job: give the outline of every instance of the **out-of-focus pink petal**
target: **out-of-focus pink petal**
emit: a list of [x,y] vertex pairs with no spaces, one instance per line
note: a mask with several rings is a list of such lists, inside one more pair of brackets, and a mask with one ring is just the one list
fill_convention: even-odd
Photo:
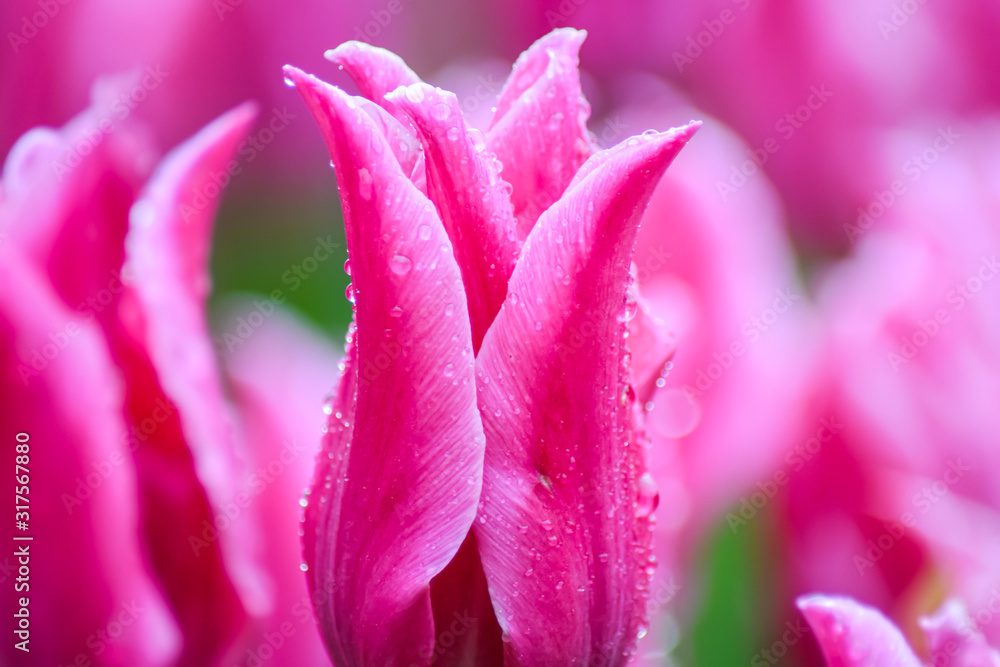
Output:
[[578,69],[578,51],[587,33],[566,28],[555,31],[540,39],[519,57],[497,103],[497,110],[486,138],[487,147],[504,165],[504,179],[513,186],[511,197],[520,236],[525,238],[540,215],[561,196],[577,171],[593,152],[585,125],[591,109],[582,95]]
[[[25,490],[11,486],[10,501],[3,506],[2,517],[11,530],[15,525],[15,505],[25,505],[26,530],[17,533],[32,540],[14,542],[0,558],[5,584],[1,608],[5,618],[14,619],[20,597],[29,597],[30,654],[14,648],[24,638],[10,632],[0,651],[3,664],[83,664],[100,659],[102,664],[169,665],[180,650],[180,638],[158,586],[147,571],[138,529],[135,470],[129,452],[138,442],[122,422],[120,382],[98,327],[63,305],[44,276],[10,249],[0,250],[0,395],[3,403],[0,418],[4,457],[10,462],[10,475],[26,475]],[[29,568],[28,588],[14,588],[19,565]],[[98,633],[114,631],[114,641],[97,643]],[[17,449],[18,433],[26,433],[28,450]],[[15,457],[24,455],[23,470],[14,472]],[[27,549],[28,559],[19,561],[18,549]],[[45,628],[59,628],[52,636],[37,631]],[[15,503],[15,491],[24,497]]]
[[452,94],[425,84],[414,84],[390,94],[388,98],[407,114],[415,125],[423,143],[427,166],[428,194],[437,207],[455,250],[455,256],[461,270],[471,316],[474,348],[477,352],[483,337],[503,303],[519,247],[511,205],[494,157],[484,154],[485,144],[478,130],[467,130],[457,98]]
[[[209,288],[208,257],[212,221],[220,193],[212,175],[224,170],[256,114],[253,105],[244,105],[225,114],[169,155],[146,187],[142,198],[132,208],[126,247],[127,261],[124,272],[131,283],[119,308],[123,331],[112,332],[118,364],[124,369],[128,390],[126,412],[135,425],[143,428],[148,440],[136,452],[141,484],[146,534],[153,563],[185,633],[185,661],[209,661],[217,658],[240,629],[245,611],[260,607],[264,599],[248,544],[251,521],[226,521],[225,508],[236,499],[242,465],[238,457],[204,313]],[[143,424],[155,424],[150,433]]]
[[475,529],[496,615],[506,635],[505,658],[509,664],[565,664],[572,658],[583,664],[620,664],[633,650],[644,618],[651,533],[650,518],[655,492],[640,481],[646,470],[640,435],[634,431],[627,356],[625,297],[631,253],[641,214],[660,176],[696,128],[696,124],[671,132],[635,138],[612,150],[601,165],[544,214],[528,238],[511,280],[506,302],[486,336],[477,363],[481,409],[487,441],[482,500]]
[[642,404],[646,403],[655,391],[666,364],[672,359],[676,351],[676,343],[667,325],[653,312],[652,305],[638,294],[635,288],[635,295],[630,294],[633,303],[626,304],[627,309],[634,310],[634,316],[630,311],[628,348],[631,355],[631,367],[638,399]]
[[[278,310],[224,360],[252,460],[246,494],[256,510],[267,538],[261,545],[261,559],[266,565],[273,602],[255,619],[254,630],[227,665],[247,660],[247,649],[259,655],[262,645],[272,646],[274,664],[310,666],[327,664],[328,658],[313,613],[313,606],[300,565],[302,558],[299,536],[301,508],[298,504],[311,478],[320,434],[327,421],[321,408],[332,381],[339,374],[337,356],[332,345],[285,312]],[[253,308],[250,300],[232,304],[232,318]],[[277,633],[285,639],[276,647],[272,633]]]
[[36,128],[24,135],[13,148],[4,165],[6,201],[0,214],[0,230],[48,275],[57,292],[66,304],[107,324],[116,317],[115,303],[122,288],[119,272],[124,258],[123,240],[127,230],[128,211],[150,169],[154,152],[136,124],[127,122],[108,135],[98,129],[98,122],[111,112],[108,95],[120,89],[118,81],[106,80],[95,84],[92,105],[60,129]]
[[920,619],[919,623],[927,637],[931,664],[936,665],[946,663],[955,667],[1000,667],[1000,653],[989,646],[962,604],[956,600],[949,600],[934,614]]
[[444,227],[433,206],[402,173],[378,129],[350,96],[293,68],[285,68],[323,132],[335,164],[345,216],[345,227],[356,306],[351,355],[334,402],[320,460],[330,459],[318,468],[305,519],[305,554],[312,590],[326,595],[316,610],[329,651],[338,665],[429,664],[434,657],[435,637],[429,583],[455,557],[473,521],[481,483],[484,438],[476,404],[471,330],[461,275]]
[[828,667],[920,667],[921,663],[915,656],[897,627],[877,610],[858,603],[849,598],[817,595],[798,597],[797,604],[813,631],[826,659]]

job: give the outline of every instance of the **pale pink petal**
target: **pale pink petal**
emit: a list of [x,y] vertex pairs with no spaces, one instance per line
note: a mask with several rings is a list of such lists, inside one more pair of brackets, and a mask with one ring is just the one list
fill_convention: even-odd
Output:
[[542,38],[520,56],[500,96],[493,121],[486,137],[487,150],[495,153],[504,166],[504,179],[513,186],[511,198],[521,238],[526,237],[540,215],[560,197],[582,164],[590,157],[592,150],[586,127],[591,108],[581,94],[577,53],[587,33],[561,28]]
[[806,618],[826,659],[827,667],[920,667],[921,663],[915,656],[897,627],[876,609],[860,604],[849,598],[817,595],[799,597],[796,603]]
[[605,161],[544,214],[527,239],[511,280],[507,300],[486,337],[476,363],[487,443],[482,500],[475,529],[496,615],[506,635],[505,664],[622,664],[633,651],[643,623],[649,575],[650,513],[655,505],[655,486],[646,474],[640,434],[633,431],[633,393],[628,383],[626,291],[631,253],[642,212],[661,174],[698,126],[635,138],[612,150]]
[[407,114],[415,125],[423,143],[427,166],[428,194],[437,206],[452,243],[462,275],[471,315],[474,349],[478,351],[483,337],[503,303],[519,249],[511,205],[494,158],[485,154],[482,135],[476,130],[467,130],[456,95],[424,84],[414,84],[391,93],[388,98]]
[[315,610],[329,650],[337,665],[430,664],[435,652],[435,630],[429,582],[455,557],[474,519],[481,484],[484,438],[476,404],[471,329],[461,275],[448,237],[432,203],[415,188],[386,147],[382,133],[350,96],[293,68],[285,68],[323,131],[335,165],[345,216],[345,227],[356,305],[350,355],[336,397],[330,405],[331,416],[305,518],[305,555],[312,590],[325,596]]
[[963,605],[958,600],[949,600],[933,615],[921,618],[919,622],[927,637],[931,665],[948,664],[954,667],[1000,667],[1000,654],[988,645]]
[[253,630],[227,665],[247,660],[247,649],[259,652],[261,646],[271,645],[273,664],[304,666],[325,665],[329,660],[314,618],[312,601],[300,565],[302,558],[299,534],[301,509],[299,502],[311,479],[321,433],[327,419],[321,408],[333,380],[339,375],[338,356],[332,344],[268,300],[250,299],[227,305],[229,323],[252,312],[262,312],[268,319],[224,359],[251,460],[245,498],[256,511],[266,538],[260,546],[260,557],[267,569],[267,578],[273,602],[253,619]]
[[631,365],[634,385],[639,401],[644,404],[650,399],[657,388],[663,385],[662,375],[666,373],[665,366],[673,357],[676,351],[676,343],[666,323],[653,312],[653,305],[639,295],[637,287],[630,291],[631,303],[627,303],[629,322],[629,338],[628,345],[631,356]]

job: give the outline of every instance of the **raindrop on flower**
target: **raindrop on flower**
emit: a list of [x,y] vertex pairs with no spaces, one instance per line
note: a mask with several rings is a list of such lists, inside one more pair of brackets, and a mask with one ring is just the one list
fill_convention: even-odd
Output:
[[432,117],[438,120],[444,120],[450,116],[450,110],[447,104],[443,103],[438,103],[432,107],[431,112]]
[[359,193],[362,198],[369,201],[372,197],[372,177],[369,171],[365,168],[361,168],[358,172],[359,184]]
[[421,225],[418,229],[418,237],[423,241],[429,240],[432,234],[432,228],[428,225]]
[[652,476],[649,472],[645,472],[640,478],[638,482],[638,489],[637,512],[638,516],[643,517],[649,516],[657,507],[659,500],[659,496],[657,484]]
[[410,259],[404,255],[396,254],[389,261],[391,271],[394,273],[401,276],[405,275],[412,269],[412,263]]
[[448,129],[446,135],[449,141],[457,141],[460,136],[460,131],[458,127],[452,127]]

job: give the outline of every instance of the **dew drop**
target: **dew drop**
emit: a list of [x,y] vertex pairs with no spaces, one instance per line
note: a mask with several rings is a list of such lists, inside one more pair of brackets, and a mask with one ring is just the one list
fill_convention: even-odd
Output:
[[450,317],[455,313],[455,306],[451,303],[447,303],[444,309],[445,316]]
[[432,234],[432,228],[428,225],[421,225],[418,229],[418,237],[423,241],[429,240]]
[[447,104],[443,103],[438,103],[432,107],[431,112],[432,117],[438,120],[444,120],[448,118],[451,112]]
[[448,140],[453,142],[458,140],[460,136],[460,131],[458,127],[452,127],[447,130],[446,136]]
[[659,496],[657,484],[652,476],[649,472],[645,472],[640,478],[638,482],[638,491],[637,512],[638,516],[643,517],[649,516],[657,507],[659,500]]
[[390,260],[390,269],[397,275],[402,276],[408,274],[412,267],[412,263],[410,259],[404,255],[396,254]]
[[350,261],[349,259],[344,261],[344,271],[349,277],[351,274]]
[[444,367],[443,371],[443,375],[450,378],[454,376],[455,370],[453,364],[449,363]]
[[401,307],[397,305],[390,312],[390,316],[394,318],[399,318],[403,315],[403,311]]
[[355,291],[353,284],[348,284],[345,290],[345,295],[348,301],[353,304],[356,303],[355,298],[356,300]]
[[359,193],[362,198],[366,200],[371,200],[372,196],[372,177],[369,171],[365,168],[361,168],[358,172],[359,184]]
[[553,132],[557,132],[560,128],[565,117],[561,112],[557,112],[550,117],[548,122],[549,130]]
[[287,76],[285,78],[284,76],[284,81],[285,85],[291,88],[294,88],[296,84],[295,84],[294,80]]

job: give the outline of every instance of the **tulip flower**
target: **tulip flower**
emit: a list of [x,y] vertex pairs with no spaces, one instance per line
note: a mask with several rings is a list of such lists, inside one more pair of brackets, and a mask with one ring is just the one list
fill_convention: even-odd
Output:
[[[301,582],[298,560],[263,554],[255,546],[261,532],[283,533],[294,542],[297,520],[294,510],[274,515],[240,499],[256,497],[245,466],[268,463],[276,431],[256,430],[250,452],[234,434],[229,403],[210,342],[204,308],[208,291],[207,260],[212,221],[221,191],[212,176],[225,168],[256,115],[253,105],[239,106],[175,149],[157,165],[143,126],[129,121],[109,132],[102,127],[115,98],[113,82],[96,85],[93,105],[61,130],[34,129],[19,141],[4,165],[0,211],[0,314],[4,407],[0,413],[6,458],[12,462],[27,438],[28,481],[26,535],[30,535],[30,655],[5,642],[4,664],[209,665],[232,653],[242,658],[242,642],[252,642],[284,608],[272,590],[297,591],[279,577]],[[308,631],[284,640],[286,650],[309,654]],[[20,603],[12,584],[3,596],[5,614],[12,619]],[[14,559],[0,561],[6,577],[18,567]],[[7,504],[3,516],[14,526],[13,506]],[[283,498],[280,484],[266,491]],[[59,628],[58,637],[45,635],[46,628]]]
[[[849,598],[815,595],[798,598],[797,604],[808,621],[830,667],[917,667],[924,664],[913,652],[897,627],[876,609],[860,604]],[[920,625],[926,635],[929,658],[927,664],[936,665],[948,664],[957,667],[1000,667],[1000,653],[988,646],[961,603],[951,600],[934,614],[920,619]]]
[[365,98],[353,97],[290,66],[285,71],[315,117],[331,150],[344,210],[354,321],[304,521],[304,554],[319,623],[332,658],[337,665],[454,663],[466,659],[478,664],[622,664],[645,632],[645,600],[653,567],[650,545],[657,488],[645,464],[645,441],[635,379],[649,376],[647,363],[661,368],[672,348],[630,364],[630,333],[649,326],[630,287],[629,263],[642,212],[663,172],[697,126],[633,137],[610,150],[595,152],[584,125],[589,109],[580,96],[576,56],[583,34],[561,29],[541,39],[518,60],[497,101],[495,116],[486,135],[467,128],[454,95],[422,83],[393,53],[350,42],[327,54],[351,74]]

